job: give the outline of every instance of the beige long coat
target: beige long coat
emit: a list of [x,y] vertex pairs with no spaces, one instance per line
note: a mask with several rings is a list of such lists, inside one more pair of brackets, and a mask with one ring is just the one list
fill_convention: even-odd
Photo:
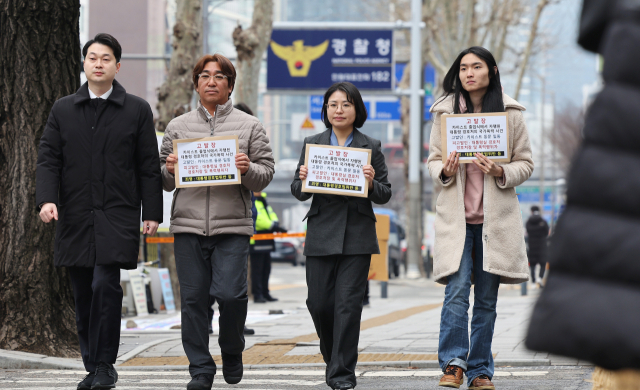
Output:
[[[511,152],[511,161],[507,163],[497,163],[503,167],[506,179],[503,185],[499,184],[496,177],[485,175],[483,202],[484,215],[483,230],[483,270],[501,276],[500,283],[517,284],[528,280],[528,263],[524,238],[524,229],[515,187],[520,185],[531,176],[534,166],[528,133],[522,114],[525,108],[516,101],[505,94],[503,100],[508,117],[509,137],[509,145]],[[453,95],[437,100],[430,110],[434,115],[434,122],[430,139],[430,154],[428,160],[428,166],[431,178],[444,187],[437,198],[436,206],[434,270],[435,281],[447,285],[447,277],[458,271],[463,253],[466,234],[466,225],[464,199],[466,172],[465,164],[460,164],[460,168],[453,179],[443,183],[441,175],[443,169],[440,119],[443,113],[453,113]]]

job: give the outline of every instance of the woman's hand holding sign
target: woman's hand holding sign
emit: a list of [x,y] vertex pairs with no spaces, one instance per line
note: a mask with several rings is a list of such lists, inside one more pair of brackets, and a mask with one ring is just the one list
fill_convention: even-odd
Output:
[[478,167],[486,174],[497,177],[502,177],[504,173],[504,169],[501,166],[497,165],[491,160],[485,156],[477,152],[475,155],[477,159],[472,161]]
[[363,168],[363,172],[365,177],[368,182],[368,186],[369,190],[373,190],[373,180],[375,176],[375,171],[372,166],[373,165],[364,165]]
[[449,154],[443,169],[442,174],[447,177],[451,177],[455,175],[458,169],[459,165],[459,154],[456,152],[458,151],[454,151]]
[[301,165],[300,168],[299,172],[299,176],[300,180],[306,180],[308,173],[308,169],[305,165]]

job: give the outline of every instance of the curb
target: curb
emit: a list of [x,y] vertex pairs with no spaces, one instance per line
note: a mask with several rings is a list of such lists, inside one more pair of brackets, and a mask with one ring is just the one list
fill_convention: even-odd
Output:
[[0,350],[0,368],[5,369],[59,369],[80,370],[84,371],[85,369],[83,364],[74,359],[66,358],[51,357],[44,355],[16,351]]
[[[84,366],[75,359],[51,357],[44,355],[16,351],[0,350],[0,369],[64,369],[85,371]],[[409,361],[359,362],[356,367],[382,367],[440,369],[438,361]],[[517,367],[550,366],[552,362],[548,359],[498,359],[494,361],[495,367]],[[327,366],[323,363],[300,363],[298,364],[278,364],[244,365],[244,369],[249,370],[299,368],[323,368]],[[168,366],[116,366],[118,370],[127,371],[163,371],[186,370],[189,366]]]

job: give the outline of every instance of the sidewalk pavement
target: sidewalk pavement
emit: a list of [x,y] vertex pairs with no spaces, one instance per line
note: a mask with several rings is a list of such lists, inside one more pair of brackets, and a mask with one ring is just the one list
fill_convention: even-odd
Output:
[[[431,280],[394,279],[389,282],[389,299],[380,298],[380,282],[370,282],[372,304],[363,310],[358,365],[433,368],[438,368],[437,353],[441,306],[445,289]],[[271,281],[271,294],[279,298],[279,302],[256,304],[250,300],[247,326],[256,330],[256,335],[247,336],[243,361],[247,369],[274,367],[305,367],[324,366],[319,350],[318,341],[311,318],[305,306],[306,292],[304,268],[274,263]],[[167,313],[143,317],[123,318],[120,349],[117,362],[118,370],[150,370],[187,369],[188,362],[182,346],[180,329],[170,329],[180,323],[180,313]],[[538,295],[539,290],[529,290],[529,296],[520,296],[520,286],[503,286],[499,289],[498,314],[492,347],[497,366],[590,365],[586,362],[527,350],[524,343],[529,317]],[[56,358],[18,352],[0,350],[0,368],[55,368],[82,369],[81,359]],[[210,351],[217,364],[221,364],[220,349],[217,342],[217,317],[214,321],[214,333],[210,339]],[[126,329],[128,320],[136,322],[137,328]]]

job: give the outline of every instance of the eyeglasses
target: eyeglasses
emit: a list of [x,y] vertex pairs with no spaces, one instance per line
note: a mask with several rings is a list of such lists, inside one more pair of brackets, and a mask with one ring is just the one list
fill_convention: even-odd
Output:
[[199,79],[207,83],[210,81],[211,77],[213,77],[213,79],[216,83],[228,78],[228,76],[219,73],[212,76],[211,74],[207,73],[202,73],[198,75]]
[[344,103],[340,105],[338,104],[336,103],[328,103],[327,106],[328,110],[335,111],[337,110],[339,106],[342,106],[341,107],[343,111],[347,111],[353,109],[354,106],[350,103]]

